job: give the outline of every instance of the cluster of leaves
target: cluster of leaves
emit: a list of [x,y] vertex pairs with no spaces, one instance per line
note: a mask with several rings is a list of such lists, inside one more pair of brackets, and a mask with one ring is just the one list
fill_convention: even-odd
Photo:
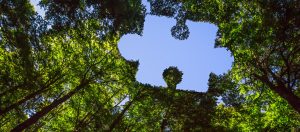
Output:
[[183,73],[180,71],[179,71],[177,67],[172,67],[172,66],[164,70],[163,74],[162,74],[164,79],[167,84],[169,88],[175,89],[177,84],[178,84],[182,81],[182,77]]
[[[288,130],[300,125],[300,104],[299,93],[300,63],[299,26],[300,2],[295,0],[286,1],[282,0],[272,1],[204,0],[200,1],[188,0],[148,0],[151,5],[151,14],[161,16],[173,17],[178,21],[171,30],[174,37],[181,40],[186,39],[189,34],[188,28],[185,24],[187,20],[213,23],[219,27],[216,42],[216,47],[225,47],[230,50],[234,58],[233,68],[227,74],[221,75],[210,74],[208,91],[204,93],[191,91],[176,90],[176,85],[182,81],[182,72],[175,67],[170,67],[163,72],[163,76],[169,88],[157,87],[136,82],[135,78],[138,62],[124,60],[118,50],[117,43],[122,35],[135,33],[141,36],[146,12],[140,0],[42,0],[39,5],[47,11],[45,17],[39,16],[28,0],[0,0],[0,131],[21,131],[25,129],[29,131],[176,131],[261,131]],[[219,97],[223,102],[216,103]]]
[[[159,88],[134,82],[138,63],[125,60],[120,54],[117,47],[117,43],[120,37],[127,33],[141,33],[144,16],[144,8],[139,1],[46,1],[41,1],[40,5],[46,10],[45,19],[36,14],[29,1],[1,1],[1,17],[0,21],[1,27],[1,51],[0,112],[1,131],[21,131],[25,129],[29,131],[98,131],[113,130],[120,131],[128,129],[135,130],[153,126],[152,130],[163,130],[167,129],[178,130],[189,130],[198,129],[205,130],[211,128],[210,122],[213,109],[216,105],[215,98],[204,93],[200,93],[175,90],[176,86],[181,80],[182,73],[176,67],[171,67],[164,72],[164,76],[174,89]],[[129,7],[115,7],[115,4]],[[125,15],[130,15],[131,19],[126,19]],[[152,114],[144,115],[152,109]],[[131,16],[136,13],[139,17]],[[120,12],[115,9],[124,10]]]
[[162,87],[158,87],[145,84],[139,84],[143,92],[141,94],[142,98],[136,100],[124,118],[124,122],[120,127],[129,131],[209,131],[218,130],[218,128],[212,125],[212,119],[214,114],[215,108],[217,105],[216,101],[217,99],[215,94],[210,93],[206,93],[191,91],[171,89]]
[[[68,1],[41,1],[41,5],[46,9],[46,15],[44,19],[36,13],[33,7],[28,0],[22,0],[18,1],[0,1],[0,54],[0,95],[0,130],[5,131],[9,130],[16,131],[20,131],[25,129],[34,131],[40,129],[48,131],[95,130],[105,129],[114,119],[115,113],[113,112],[119,102],[123,101],[134,81],[138,63],[125,60],[120,54],[117,47],[117,43],[121,34],[134,32],[141,33],[144,16],[144,7],[140,4],[140,10],[137,10],[138,1],[131,1],[126,6],[130,8],[129,12],[135,11],[136,14],[141,16],[132,18],[141,20],[127,20],[135,22],[134,26],[128,25],[126,21],[119,22],[118,26],[115,25],[111,26],[119,16],[115,16],[106,9],[97,10],[97,6],[113,8],[101,3],[92,6],[92,1],[80,1],[79,3]],[[96,16],[94,15],[101,12],[108,13],[104,16]],[[83,13],[86,18],[82,19]],[[85,14],[91,11],[89,15]],[[106,21],[112,21],[107,24]]]
[[215,110],[214,121],[212,121],[215,126],[223,128],[224,131],[231,131],[235,130],[244,131],[285,131],[293,129],[291,128],[297,128],[300,124],[299,123],[300,118],[299,114],[292,109],[286,101],[270,90],[265,86],[261,83],[257,83],[254,87],[258,89],[254,90],[248,91],[242,91],[246,87],[253,89],[247,85],[243,84],[238,84],[231,79],[230,71],[228,74],[218,75],[210,74],[209,87],[218,93],[218,94],[223,102],[219,103]]
[[[300,7],[299,9],[300,1],[294,0],[289,1],[283,0],[239,1],[241,0],[203,0],[199,1],[189,0],[185,1],[177,0],[149,0],[151,5],[151,13],[159,16],[163,16],[175,18],[179,23],[188,20],[199,22],[208,22],[214,24],[218,27],[217,37],[215,43],[215,47],[225,47],[231,52],[234,59],[233,66],[229,75],[225,80],[215,75],[211,75],[211,79],[215,78],[217,80],[214,85],[219,85],[220,89],[215,91],[224,92],[222,95],[225,105],[221,105],[217,108],[223,112],[221,115],[233,113],[232,118],[233,126],[239,126],[244,129],[237,129],[239,130],[250,131],[263,129],[266,130],[280,130],[289,129],[294,126],[299,126],[300,98],[299,92],[300,80],[300,60],[300,36],[299,32],[300,24]],[[174,30],[172,29],[173,34],[180,34],[182,30]],[[232,82],[221,83],[222,81],[231,80]],[[240,117],[247,117],[247,119],[239,120]],[[178,29],[183,28],[182,25],[177,25]],[[230,87],[235,88],[228,92]],[[185,38],[180,38],[173,36],[178,39],[187,39]],[[240,123],[246,120],[246,124]],[[227,123],[222,126],[229,126]]]

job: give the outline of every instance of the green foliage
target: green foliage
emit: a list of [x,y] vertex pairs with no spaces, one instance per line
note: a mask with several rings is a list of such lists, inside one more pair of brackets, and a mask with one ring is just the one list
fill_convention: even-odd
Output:
[[168,129],[172,131],[208,131],[219,130],[212,126],[212,119],[216,104],[216,100],[214,96],[210,96],[210,94],[198,92],[181,90],[172,90],[172,93],[167,88],[151,86],[152,85],[139,84],[139,88],[143,90],[143,99],[138,100],[134,103],[129,111],[127,117],[124,117],[125,122],[121,125],[127,130],[132,131],[164,131]]
[[[249,80],[249,82],[258,80],[265,84],[271,89],[289,102],[289,103],[296,111],[300,112],[300,99],[297,94],[300,76],[299,63],[300,54],[299,49],[299,17],[296,15],[300,13],[298,6],[300,1],[229,1],[225,0],[183,1],[164,0],[160,2],[155,2],[154,0],[150,2],[153,9],[160,8],[159,10],[151,10],[153,14],[164,15],[168,17],[174,17],[179,22],[185,22],[186,20],[208,22],[218,25],[218,31],[215,46],[218,47],[225,47],[230,50],[234,58],[233,72],[236,77],[237,81]],[[179,33],[182,30],[171,30],[175,34]],[[172,10],[172,15],[167,14]],[[180,24],[177,29],[180,29]]]
[[177,67],[172,67],[172,66],[164,70],[163,75],[162,73],[163,77],[163,78],[167,84],[169,88],[174,89],[175,89],[177,84],[178,84],[182,81],[182,77],[183,73],[180,71],[179,71]]
[[[230,74],[226,74],[217,76],[211,73],[211,79],[213,85],[209,85],[214,89],[222,89],[222,93],[220,95],[222,102],[218,105],[216,109],[213,123],[215,127],[219,127],[227,131],[231,131],[235,130],[242,131],[272,131],[276,130],[283,131],[289,130],[293,128],[297,128],[300,124],[299,123],[299,114],[291,109],[288,103],[273,92],[267,89],[263,84],[258,82],[250,88],[247,84],[238,84],[232,81]],[[248,87],[247,89],[242,85],[246,85]]]
[[[114,116],[112,112],[115,107],[115,103],[123,100],[135,80],[135,76],[137,69],[137,62],[131,62],[124,59],[120,54],[117,47],[117,43],[120,37],[113,28],[107,29],[109,27],[99,18],[91,18],[84,19],[68,16],[68,21],[50,18],[52,10],[52,6],[60,6],[71,7],[66,3],[55,3],[58,1],[52,1],[51,5],[47,5],[49,1],[42,1],[43,7],[46,8],[46,19],[44,19],[34,13],[33,8],[28,1],[23,0],[19,3],[12,1],[1,1],[1,17],[0,21],[1,27],[0,31],[1,41],[1,53],[0,92],[0,113],[1,131],[7,131],[13,129],[17,131],[25,129],[32,131],[38,130],[47,131],[96,130],[100,125],[102,130],[112,121]],[[138,31],[132,27],[122,30],[132,33]],[[106,32],[99,34],[101,30],[106,30]],[[55,10],[58,15],[61,10]],[[63,15],[55,16],[51,17],[63,17]],[[103,122],[98,122],[99,118]],[[83,13],[78,11],[77,14]],[[72,12],[72,8],[68,11]]]
[[[217,37],[215,43],[215,47],[225,47],[231,52],[234,58],[234,62],[228,80],[211,74],[209,86],[214,88],[211,93],[219,94],[223,92],[222,96],[225,107],[219,107],[225,111],[237,112],[246,117],[244,120],[247,123],[243,125],[237,125],[244,129],[230,127],[234,130],[237,129],[242,131],[265,130],[287,130],[294,126],[299,126],[299,124],[294,124],[298,116],[288,116],[294,114],[283,114],[279,111],[284,109],[285,112],[292,113],[299,115],[300,109],[299,84],[300,75],[299,62],[300,55],[299,48],[299,28],[300,22],[299,15],[299,1],[286,1],[282,0],[274,1],[263,1],[207,0],[196,1],[190,0],[185,1],[163,0],[158,2],[154,0],[150,0],[151,8],[157,10],[151,10],[152,14],[175,18],[179,22],[186,22],[186,20],[214,23],[218,28]],[[173,35],[181,32],[179,30],[171,30]],[[272,122],[274,116],[280,120],[276,123]],[[241,117],[237,116],[231,119],[234,122]],[[178,29],[183,26],[178,25]],[[274,115],[274,111],[278,116]],[[227,123],[224,127],[228,126]],[[276,110],[279,110],[277,114]],[[250,115],[250,117],[245,116]]]
[[213,23],[219,27],[216,37],[215,46],[227,48],[233,54],[234,60],[232,69],[226,74],[218,75],[210,73],[207,92],[201,92],[178,90],[175,86],[181,82],[183,73],[175,67],[170,67],[164,70],[163,77],[169,87],[167,88],[138,83],[135,78],[138,67],[138,62],[125,60],[120,54],[117,45],[120,38],[127,34],[142,34],[146,12],[145,7],[140,0],[42,0],[39,5],[45,9],[46,13],[45,19],[38,15],[28,0],[0,0],[0,131],[146,131],[283,131],[296,130],[300,123],[300,115],[299,80],[300,76],[299,17],[299,1],[294,0],[286,1],[282,0],[272,1],[206,0],[197,1],[193,0],[150,0],[151,15],[164,16],[176,19],[176,24],[171,30],[172,36],[180,40],[187,39],[189,35],[189,30],[186,24],[187,20]]
[[46,19],[50,21],[53,29],[59,31],[67,28],[78,27],[82,22],[82,20],[93,19],[99,20],[100,22],[105,28],[97,30],[98,35],[102,36],[104,34],[108,32],[117,32],[122,35],[129,33],[136,33],[140,35],[142,34],[144,21],[145,17],[146,11],[145,7],[141,4],[141,0],[125,0],[127,1],[121,0],[66,0],[62,1],[50,0],[43,0],[39,3],[46,11]]

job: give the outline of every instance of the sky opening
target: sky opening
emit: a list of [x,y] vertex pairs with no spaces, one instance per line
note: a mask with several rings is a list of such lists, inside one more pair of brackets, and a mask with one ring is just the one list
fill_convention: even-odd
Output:
[[[201,92],[205,92],[208,88],[207,84],[210,71],[220,75],[230,69],[233,59],[230,55],[230,52],[225,50],[224,48],[214,48],[214,40],[216,35],[217,27],[213,24],[187,21],[190,32],[190,37],[186,40],[177,40],[171,36],[170,29],[176,24],[175,20],[170,18],[147,15],[146,18],[144,27],[143,36],[132,34],[125,35],[121,39],[118,46],[122,56],[129,60],[139,60],[140,64],[136,77],[138,82],[146,83],[158,86],[166,86],[166,85],[162,77],[162,71],[170,66],[176,66],[184,73],[182,82],[177,87],[177,89],[193,90]],[[31,0],[37,12],[43,16],[45,14],[44,10],[37,6],[39,0]],[[145,0],[143,0],[143,4],[145,4],[147,8],[147,12],[149,12],[149,3]]]
[[147,15],[144,27],[143,36],[129,34],[122,37],[119,43],[119,49],[123,57],[129,60],[139,60],[140,64],[136,77],[138,82],[146,83],[158,86],[166,86],[166,85],[162,77],[162,71],[170,66],[176,66],[184,73],[182,82],[177,87],[177,89],[193,90],[201,92],[207,91],[208,86],[207,86],[209,74],[213,72],[217,74],[221,74],[228,71],[231,67],[233,59],[230,55],[230,52],[223,48],[214,48],[214,43],[217,31],[217,27],[213,24],[197,22],[187,22],[191,34],[187,40],[177,40],[171,36],[171,32],[170,31],[171,27],[175,25],[176,21],[170,18]]

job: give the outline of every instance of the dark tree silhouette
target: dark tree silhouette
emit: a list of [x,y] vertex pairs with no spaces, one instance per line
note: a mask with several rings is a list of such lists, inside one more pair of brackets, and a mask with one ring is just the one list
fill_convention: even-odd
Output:
[[183,73],[180,71],[179,71],[177,67],[172,66],[164,70],[163,75],[162,73],[163,77],[163,78],[167,84],[168,88],[175,89],[176,89],[177,84],[178,84],[182,81],[182,77]]

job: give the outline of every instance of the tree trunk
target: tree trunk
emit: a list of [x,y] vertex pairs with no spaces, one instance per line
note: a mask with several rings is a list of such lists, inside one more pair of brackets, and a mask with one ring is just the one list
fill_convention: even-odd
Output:
[[124,112],[128,112],[127,111],[133,103],[133,100],[129,102],[130,103],[126,105],[126,106],[122,111],[113,122],[110,126],[110,131],[109,129],[110,132],[120,123],[122,119],[124,114],[126,113]]
[[300,115],[300,98],[296,95],[290,90],[285,87],[282,87],[278,86],[272,89],[275,89],[272,91],[274,91],[287,101]]
[[126,111],[127,113],[127,111],[131,106],[135,100],[141,97],[140,95],[141,91],[139,91],[135,97],[130,101],[122,111],[113,122],[110,126],[109,129],[110,132],[120,123],[125,113]]
[[48,90],[49,89],[41,89],[37,91],[30,94],[21,100],[20,100],[17,102],[9,106],[2,110],[0,110],[0,116],[3,115],[16,108],[20,105],[29,100],[44,92]]
[[295,110],[300,114],[300,98],[296,95],[289,89],[284,86],[283,84],[279,83],[278,84],[278,85],[273,84],[268,78],[269,77],[265,76],[253,75],[257,78],[270,87],[270,89],[286,100],[294,109]]
[[50,82],[48,82],[50,83],[40,89],[28,95],[22,99],[15,103],[7,107],[2,110],[0,108],[0,116],[3,115],[16,108],[20,105],[33,98],[42,93],[47,91],[51,89],[50,86],[55,83],[61,78],[59,77],[57,78],[56,78]]
[[22,131],[27,128],[34,124],[35,123],[40,119],[47,114],[52,110],[61,104],[69,99],[76,93],[85,87],[88,83],[89,82],[83,82],[72,91],[60,98],[54,101],[49,105],[45,107],[40,111],[35,114],[28,119],[24,121],[24,122],[18,125],[13,129],[10,131],[14,132],[17,132]]
[[[75,126],[73,131],[75,132],[80,131],[81,131],[81,130],[85,124],[88,124],[86,123],[92,119],[89,118],[91,118],[93,114],[94,112],[94,114],[99,112],[102,108],[101,109],[97,109],[97,110],[93,112],[91,111],[86,114],[82,119],[78,121],[79,122],[75,124],[77,125]],[[116,91],[118,92],[114,92],[114,94],[107,99],[105,101],[103,104],[104,107],[111,99],[117,95],[120,91]]]
[[161,127],[160,130],[161,128],[160,132],[164,132],[165,128],[167,124],[167,119],[164,118],[161,123]]

